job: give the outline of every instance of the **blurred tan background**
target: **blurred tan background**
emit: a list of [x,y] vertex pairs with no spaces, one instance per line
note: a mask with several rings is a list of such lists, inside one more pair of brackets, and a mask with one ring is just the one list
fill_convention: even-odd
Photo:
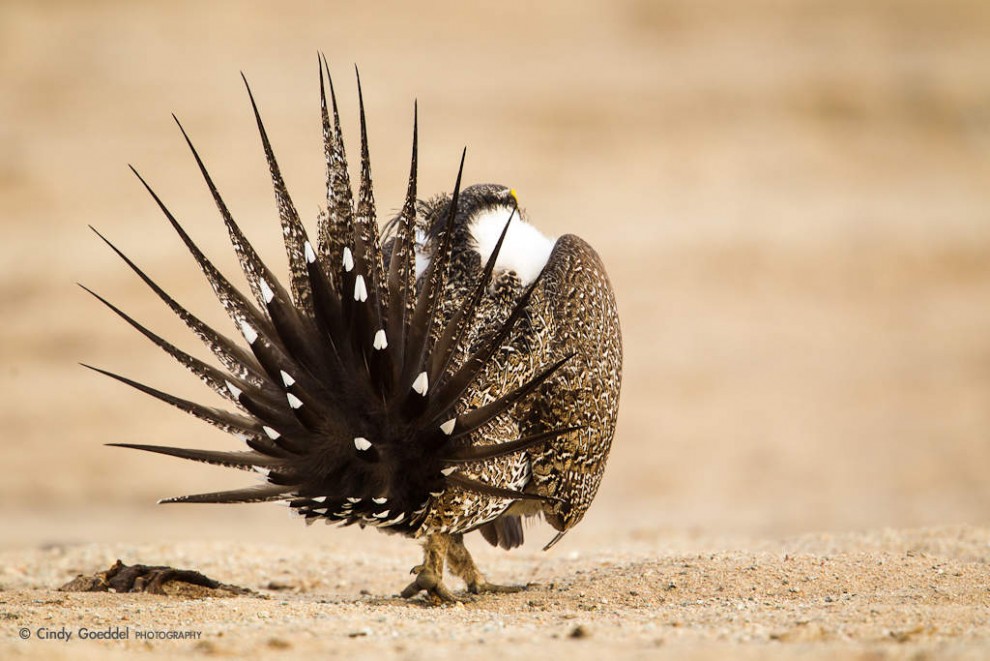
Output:
[[239,71],[250,79],[298,208],[311,220],[323,198],[316,54],[323,49],[332,65],[352,155],[356,152],[357,112],[351,66],[361,66],[380,210],[399,206],[407,167],[413,99],[420,103],[421,192],[449,191],[461,146],[468,146],[467,179],[514,185],[534,222],[549,234],[578,233],[597,247],[609,268],[620,304],[627,353],[620,425],[599,500],[568,543],[607,543],[607,533],[651,537],[671,530],[752,536],[990,521],[990,6],[979,0],[859,2],[827,0],[803,2],[662,1],[447,3],[213,3],[15,2],[0,1],[0,381],[0,531],[2,545],[65,540],[206,537],[223,534],[239,539],[305,538],[305,527],[274,506],[155,508],[156,498],[243,483],[245,475],[102,447],[112,440],[235,448],[236,442],[164,405],[77,366],[77,360],[109,368],[179,394],[211,400],[197,381],[73,284],[82,281],[186,349],[204,356],[195,339],[87,228],[96,225],[192,310],[229,329],[196,267],[125,165],[134,162],[225,272],[237,274],[225,233],[169,113],[182,118],[242,225],[272,263],[284,265],[272,195]]

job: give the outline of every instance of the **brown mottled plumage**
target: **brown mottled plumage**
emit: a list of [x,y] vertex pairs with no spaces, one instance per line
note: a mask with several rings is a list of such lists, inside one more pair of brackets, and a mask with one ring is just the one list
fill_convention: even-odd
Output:
[[207,259],[153,191],[147,188],[200,266],[249,350],[195,318],[111,244],[128,265],[208,346],[221,367],[202,362],[172,345],[97,295],[105,304],[229,401],[234,412],[200,405],[103,370],[97,370],[206,421],[242,439],[250,450],[224,452],[134,444],[122,446],[263,473],[265,483],[242,489],[174,498],[163,502],[247,502],[284,500],[310,523],[314,521],[373,527],[426,540],[424,560],[404,597],[425,590],[434,602],[458,599],[442,582],[445,564],[475,592],[513,590],[487,583],[463,544],[463,534],[478,529],[489,542],[508,549],[523,543],[521,518],[541,514],[558,533],[547,549],[582,518],[598,489],[614,432],[621,376],[621,338],[613,293],[602,263],[590,245],[570,234],[550,242],[524,221],[513,191],[493,184],[460,188],[460,171],[452,194],[417,203],[415,122],[411,173],[404,206],[382,233],[376,217],[360,80],[361,172],[356,201],[353,197],[332,82],[328,107],[321,62],[322,115],[327,174],[327,209],[319,215],[315,247],[310,241],[286,189],[258,111],[251,98],[271,174],[290,268],[288,289],[279,283],[239,228],[190,141],[189,145],[221,215],[255,301],[244,296]]

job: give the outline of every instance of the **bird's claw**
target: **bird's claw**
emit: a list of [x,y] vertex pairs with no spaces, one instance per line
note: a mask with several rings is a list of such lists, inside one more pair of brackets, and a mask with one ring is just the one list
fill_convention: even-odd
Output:
[[400,594],[401,598],[409,599],[422,591],[426,591],[428,600],[434,605],[441,605],[447,603],[460,603],[471,601],[471,597],[460,597],[452,593],[445,585],[436,572],[419,564],[410,571],[416,575],[416,579],[407,586]]

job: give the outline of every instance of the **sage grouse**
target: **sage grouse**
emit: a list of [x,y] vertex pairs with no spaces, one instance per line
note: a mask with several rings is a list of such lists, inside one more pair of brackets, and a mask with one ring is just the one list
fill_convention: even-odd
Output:
[[380,230],[377,223],[360,78],[361,169],[356,201],[352,193],[332,81],[324,59],[320,67],[322,124],[327,171],[327,208],[319,214],[315,241],[308,238],[282,177],[249,87],[248,91],[272,179],[290,271],[287,287],[280,283],[239,228],[180,123],[180,127],[225,224],[254,300],[234,287],[205,256],[145,180],[135,172],[192,255],[245,342],[246,348],[193,316],[118,249],[103,239],[209,348],[221,367],[201,362],[148,329],[98,295],[98,299],[230,402],[235,412],[184,400],[103,369],[96,370],[235,435],[250,449],[230,452],[122,443],[111,444],[261,473],[265,482],[242,489],[170,498],[165,503],[233,503],[285,501],[307,521],[366,526],[425,540],[425,557],[403,597],[425,590],[433,603],[458,599],[442,582],[445,564],[475,593],[518,589],[488,584],[464,546],[463,535],[477,529],[489,543],[510,549],[523,543],[522,518],[541,514],[558,533],[547,548],[582,519],[599,487],[616,423],[621,374],[621,337],[612,288],[599,257],[586,242],[570,234],[551,241],[524,221],[513,190],[495,184],[461,188],[463,153],[452,194],[417,201],[417,124],[414,113],[411,172],[402,211]]

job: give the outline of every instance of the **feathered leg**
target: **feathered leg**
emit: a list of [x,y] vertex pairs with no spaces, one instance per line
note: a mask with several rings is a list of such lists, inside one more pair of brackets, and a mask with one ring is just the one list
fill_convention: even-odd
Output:
[[424,544],[424,563],[413,568],[410,573],[415,574],[417,578],[400,593],[402,597],[408,599],[425,590],[430,601],[435,605],[443,603],[452,603],[465,600],[454,595],[445,585],[442,580],[444,571],[444,566],[452,536],[438,533],[428,535]]
[[449,567],[452,573],[465,581],[468,591],[473,594],[492,593],[507,593],[518,592],[524,589],[524,586],[500,585],[489,583],[477,567],[464,543],[462,533],[451,536],[446,555]]

